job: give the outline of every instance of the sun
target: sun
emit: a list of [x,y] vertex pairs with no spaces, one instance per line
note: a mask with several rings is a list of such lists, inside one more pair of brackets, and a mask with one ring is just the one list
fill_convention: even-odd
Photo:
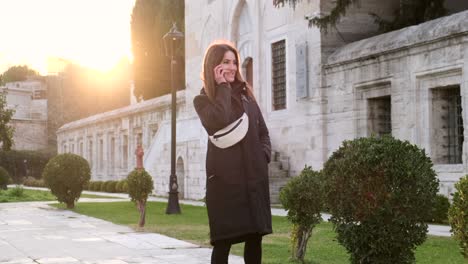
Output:
[[123,57],[132,60],[131,49],[130,27],[131,15],[135,0],[72,0],[68,1],[58,0],[1,0],[0,5],[0,28],[2,35],[11,37],[2,39],[0,46],[0,69],[19,64],[26,64],[43,74],[48,73],[51,68],[58,70],[56,66],[49,65],[52,58],[59,58],[100,71],[110,71]]

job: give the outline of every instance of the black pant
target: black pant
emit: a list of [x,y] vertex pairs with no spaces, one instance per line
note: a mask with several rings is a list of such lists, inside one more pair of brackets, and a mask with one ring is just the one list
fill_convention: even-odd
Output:
[[[244,254],[244,258],[245,264],[261,264],[262,254],[262,246],[261,248],[262,236],[260,235],[252,235],[245,238]],[[214,244],[211,259],[211,264],[228,264],[228,259],[229,253],[232,245],[232,241],[226,240],[218,241]]]

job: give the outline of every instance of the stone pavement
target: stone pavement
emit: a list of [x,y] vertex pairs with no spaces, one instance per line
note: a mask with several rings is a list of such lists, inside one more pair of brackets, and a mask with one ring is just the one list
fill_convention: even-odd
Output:
[[[137,232],[128,227],[113,224],[109,222],[75,213],[71,211],[58,209],[51,207],[45,202],[28,202],[24,203],[0,203],[0,264],[30,264],[34,263],[49,264],[117,264],[146,263],[151,264],[155,263],[162,264],[204,264],[209,263],[211,251],[209,248],[202,248],[196,245],[158,234]],[[230,256],[229,263],[243,264],[243,258],[236,256]]]

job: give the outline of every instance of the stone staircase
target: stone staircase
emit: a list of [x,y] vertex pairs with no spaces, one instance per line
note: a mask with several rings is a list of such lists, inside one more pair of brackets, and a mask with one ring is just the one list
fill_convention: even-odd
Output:
[[278,204],[280,203],[279,199],[279,195],[281,188],[285,186],[289,179],[289,158],[282,155],[278,152],[273,151],[272,154],[271,161],[269,164],[269,182],[270,200],[271,204]]

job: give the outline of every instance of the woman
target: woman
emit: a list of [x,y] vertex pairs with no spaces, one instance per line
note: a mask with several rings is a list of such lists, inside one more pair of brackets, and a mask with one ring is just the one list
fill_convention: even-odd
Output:
[[270,201],[269,196],[268,163],[270,162],[271,148],[269,133],[249,85],[244,81],[239,70],[239,56],[237,50],[232,46],[226,43],[211,45],[206,52],[203,65],[202,76],[204,87],[199,95],[194,98],[194,105],[202,124],[210,136],[235,121],[245,113],[248,115],[248,129],[246,135],[238,143],[226,148],[219,148],[209,141],[206,159],[206,203],[208,212],[210,232],[210,241],[213,246],[211,264],[227,263],[229,252],[232,244],[245,242],[244,253],[244,259],[247,264],[260,264],[262,250],[261,246],[262,236],[272,233]]

